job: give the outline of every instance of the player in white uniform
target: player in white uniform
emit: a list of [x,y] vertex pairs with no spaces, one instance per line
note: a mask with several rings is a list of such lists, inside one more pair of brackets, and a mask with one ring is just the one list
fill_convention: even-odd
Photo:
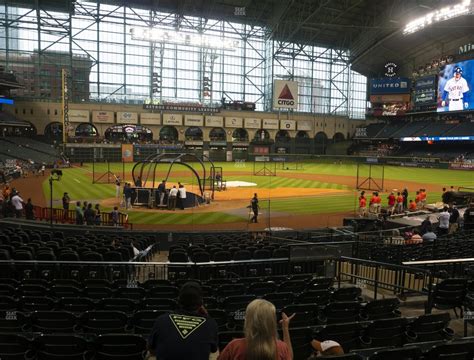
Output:
[[446,82],[444,89],[443,98],[441,105],[446,107],[446,95],[448,98],[448,105],[449,111],[459,111],[465,108],[467,109],[469,105],[467,99],[467,93],[469,89],[467,82],[462,76],[463,71],[461,67],[457,66],[454,70],[454,76]]

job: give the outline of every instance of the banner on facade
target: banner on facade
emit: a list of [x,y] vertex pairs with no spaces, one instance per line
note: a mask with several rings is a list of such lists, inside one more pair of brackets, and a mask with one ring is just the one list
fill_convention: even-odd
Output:
[[287,109],[298,109],[298,82],[294,81],[280,80],[274,80],[273,107],[276,109],[286,108]]

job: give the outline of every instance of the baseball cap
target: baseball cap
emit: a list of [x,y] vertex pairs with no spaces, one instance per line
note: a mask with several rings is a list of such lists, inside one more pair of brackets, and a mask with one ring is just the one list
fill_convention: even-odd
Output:
[[462,68],[461,67],[457,67],[454,69],[454,73],[457,73],[462,74],[463,72]]
[[323,341],[321,342],[313,339],[312,344],[318,352],[319,352],[324,355],[341,355],[345,354],[340,344],[335,341],[331,340]]
[[187,282],[181,287],[178,300],[180,305],[185,309],[196,309],[203,305],[202,295],[202,291],[200,285],[196,282],[191,281]]

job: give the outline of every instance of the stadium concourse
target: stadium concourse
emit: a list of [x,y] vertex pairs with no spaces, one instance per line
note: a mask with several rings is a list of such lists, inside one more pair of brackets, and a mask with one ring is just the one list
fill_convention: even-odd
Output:
[[0,3],[0,331],[0,359],[64,360],[305,359],[474,359],[474,95],[473,1],[384,0],[336,1],[221,1],[11,0]]

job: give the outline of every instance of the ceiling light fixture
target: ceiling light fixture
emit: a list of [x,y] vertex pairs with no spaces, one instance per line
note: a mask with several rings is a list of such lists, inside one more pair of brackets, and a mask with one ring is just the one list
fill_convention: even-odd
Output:
[[435,23],[447,20],[464,15],[472,13],[471,0],[465,0],[460,3],[455,5],[445,7],[431,12],[408,23],[403,30],[403,34],[406,35],[411,34]]

